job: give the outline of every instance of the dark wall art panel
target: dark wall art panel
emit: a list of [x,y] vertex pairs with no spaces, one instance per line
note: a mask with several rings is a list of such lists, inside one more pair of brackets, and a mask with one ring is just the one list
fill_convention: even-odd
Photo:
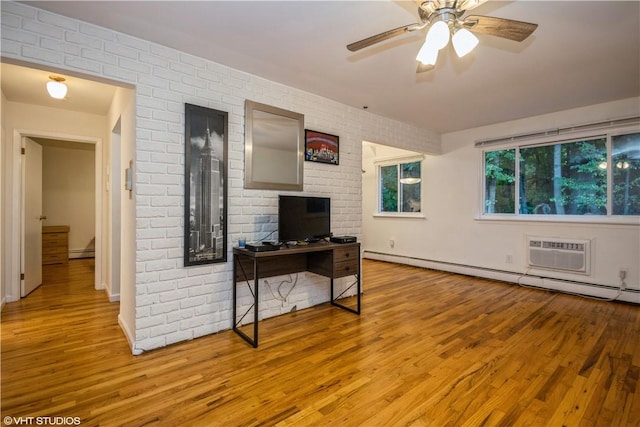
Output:
[[223,262],[227,262],[227,173],[228,113],[195,105],[185,104],[185,241],[184,266]]

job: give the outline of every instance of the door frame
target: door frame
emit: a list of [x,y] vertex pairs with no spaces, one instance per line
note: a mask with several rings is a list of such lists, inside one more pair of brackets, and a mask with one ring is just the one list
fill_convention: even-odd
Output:
[[[13,168],[14,177],[21,177],[23,172],[23,158],[21,152],[24,137],[53,139],[84,143],[95,144],[95,271],[94,285],[95,289],[105,289],[104,270],[106,252],[103,247],[103,228],[104,223],[103,206],[103,194],[101,190],[103,186],[102,160],[102,138],[35,130],[19,129],[14,129],[13,136]],[[22,222],[22,208],[21,203],[12,203],[12,218],[10,235],[5,236],[10,239],[11,257],[8,267],[9,271],[9,277],[19,280],[10,280],[6,289],[7,302],[20,300],[22,253],[23,249],[24,229]],[[15,200],[21,200],[24,191],[22,179],[13,179],[12,194]]]

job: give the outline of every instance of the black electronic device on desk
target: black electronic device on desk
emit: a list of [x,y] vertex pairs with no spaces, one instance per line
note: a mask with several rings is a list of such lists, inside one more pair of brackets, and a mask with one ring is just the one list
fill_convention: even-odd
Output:
[[347,243],[356,243],[358,239],[354,236],[334,236],[330,238],[330,241],[334,243],[342,243],[340,244]]
[[247,243],[245,247],[248,250],[254,252],[258,252],[275,251],[280,249],[280,246],[271,244],[254,243],[254,244]]

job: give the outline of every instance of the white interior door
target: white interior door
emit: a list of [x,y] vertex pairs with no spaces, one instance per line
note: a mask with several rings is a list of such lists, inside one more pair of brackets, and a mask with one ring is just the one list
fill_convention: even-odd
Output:
[[25,137],[25,149],[23,175],[24,189],[23,198],[23,221],[22,270],[25,279],[21,281],[21,297],[24,297],[42,284],[42,222],[44,218],[42,210],[42,146],[30,139]]

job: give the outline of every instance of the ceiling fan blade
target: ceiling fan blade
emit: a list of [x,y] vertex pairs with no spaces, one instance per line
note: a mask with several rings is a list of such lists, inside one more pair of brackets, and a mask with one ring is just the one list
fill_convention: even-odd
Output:
[[435,67],[434,65],[426,65],[420,62],[418,62],[418,67],[417,65],[416,73],[422,73],[424,72],[433,70]]
[[415,30],[419,24],[410,24],[404,26],[381,33],[347,45],[347,49],[354,52],[372,45],[380,42],[397,36]]
[[477,7],[486,2],[488,0],[459,0],[456,5],[457,10],[465,10],[467,11]]
[[516,41],[521,42],[534,32],[538,25],[536,24],[508,19],[484,16],[477,16],[473,15],[465,18],[463,24],[464,27],[473,32],[483,33]]

